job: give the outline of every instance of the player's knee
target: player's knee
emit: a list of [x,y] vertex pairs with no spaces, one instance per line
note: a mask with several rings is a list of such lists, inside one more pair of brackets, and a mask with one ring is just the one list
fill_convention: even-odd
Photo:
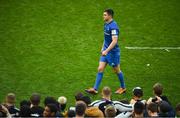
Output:
[[119,69],[121,68],[113,68],[113,71],[118,74],[118,72],[119,74],[121,70]]
[[104,68],[102,67],[98,67],[98,72],[103,72],[104,70]]

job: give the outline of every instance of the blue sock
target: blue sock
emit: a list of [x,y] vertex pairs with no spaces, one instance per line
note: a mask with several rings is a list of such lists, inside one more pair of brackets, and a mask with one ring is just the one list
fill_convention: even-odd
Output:
[[121,88],[125,88],[125,86],[123,74],[122,72],[121,72],[117,74],[118,78],[119,79]]
[[103,72],[98,72],[96,77],[96,81],[94,87],[95,90],[98,90],[100,84],[103,77]]

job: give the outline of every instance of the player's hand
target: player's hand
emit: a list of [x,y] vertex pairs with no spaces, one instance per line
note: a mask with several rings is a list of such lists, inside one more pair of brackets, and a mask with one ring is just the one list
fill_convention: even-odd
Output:
[[106,56],[108,52],[105,50],[106,51],[102,51],[102,56]]

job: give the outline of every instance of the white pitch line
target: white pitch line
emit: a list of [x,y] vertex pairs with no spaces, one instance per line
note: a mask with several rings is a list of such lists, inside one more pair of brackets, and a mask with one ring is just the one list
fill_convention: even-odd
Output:
[[180,47],[125,47],[126,49],[133,50],[180,50]]

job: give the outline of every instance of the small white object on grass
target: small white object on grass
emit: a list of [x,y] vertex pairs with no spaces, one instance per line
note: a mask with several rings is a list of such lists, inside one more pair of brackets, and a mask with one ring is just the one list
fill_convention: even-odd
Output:
[[147,64],[147,66],[150,66],[150,64]]

